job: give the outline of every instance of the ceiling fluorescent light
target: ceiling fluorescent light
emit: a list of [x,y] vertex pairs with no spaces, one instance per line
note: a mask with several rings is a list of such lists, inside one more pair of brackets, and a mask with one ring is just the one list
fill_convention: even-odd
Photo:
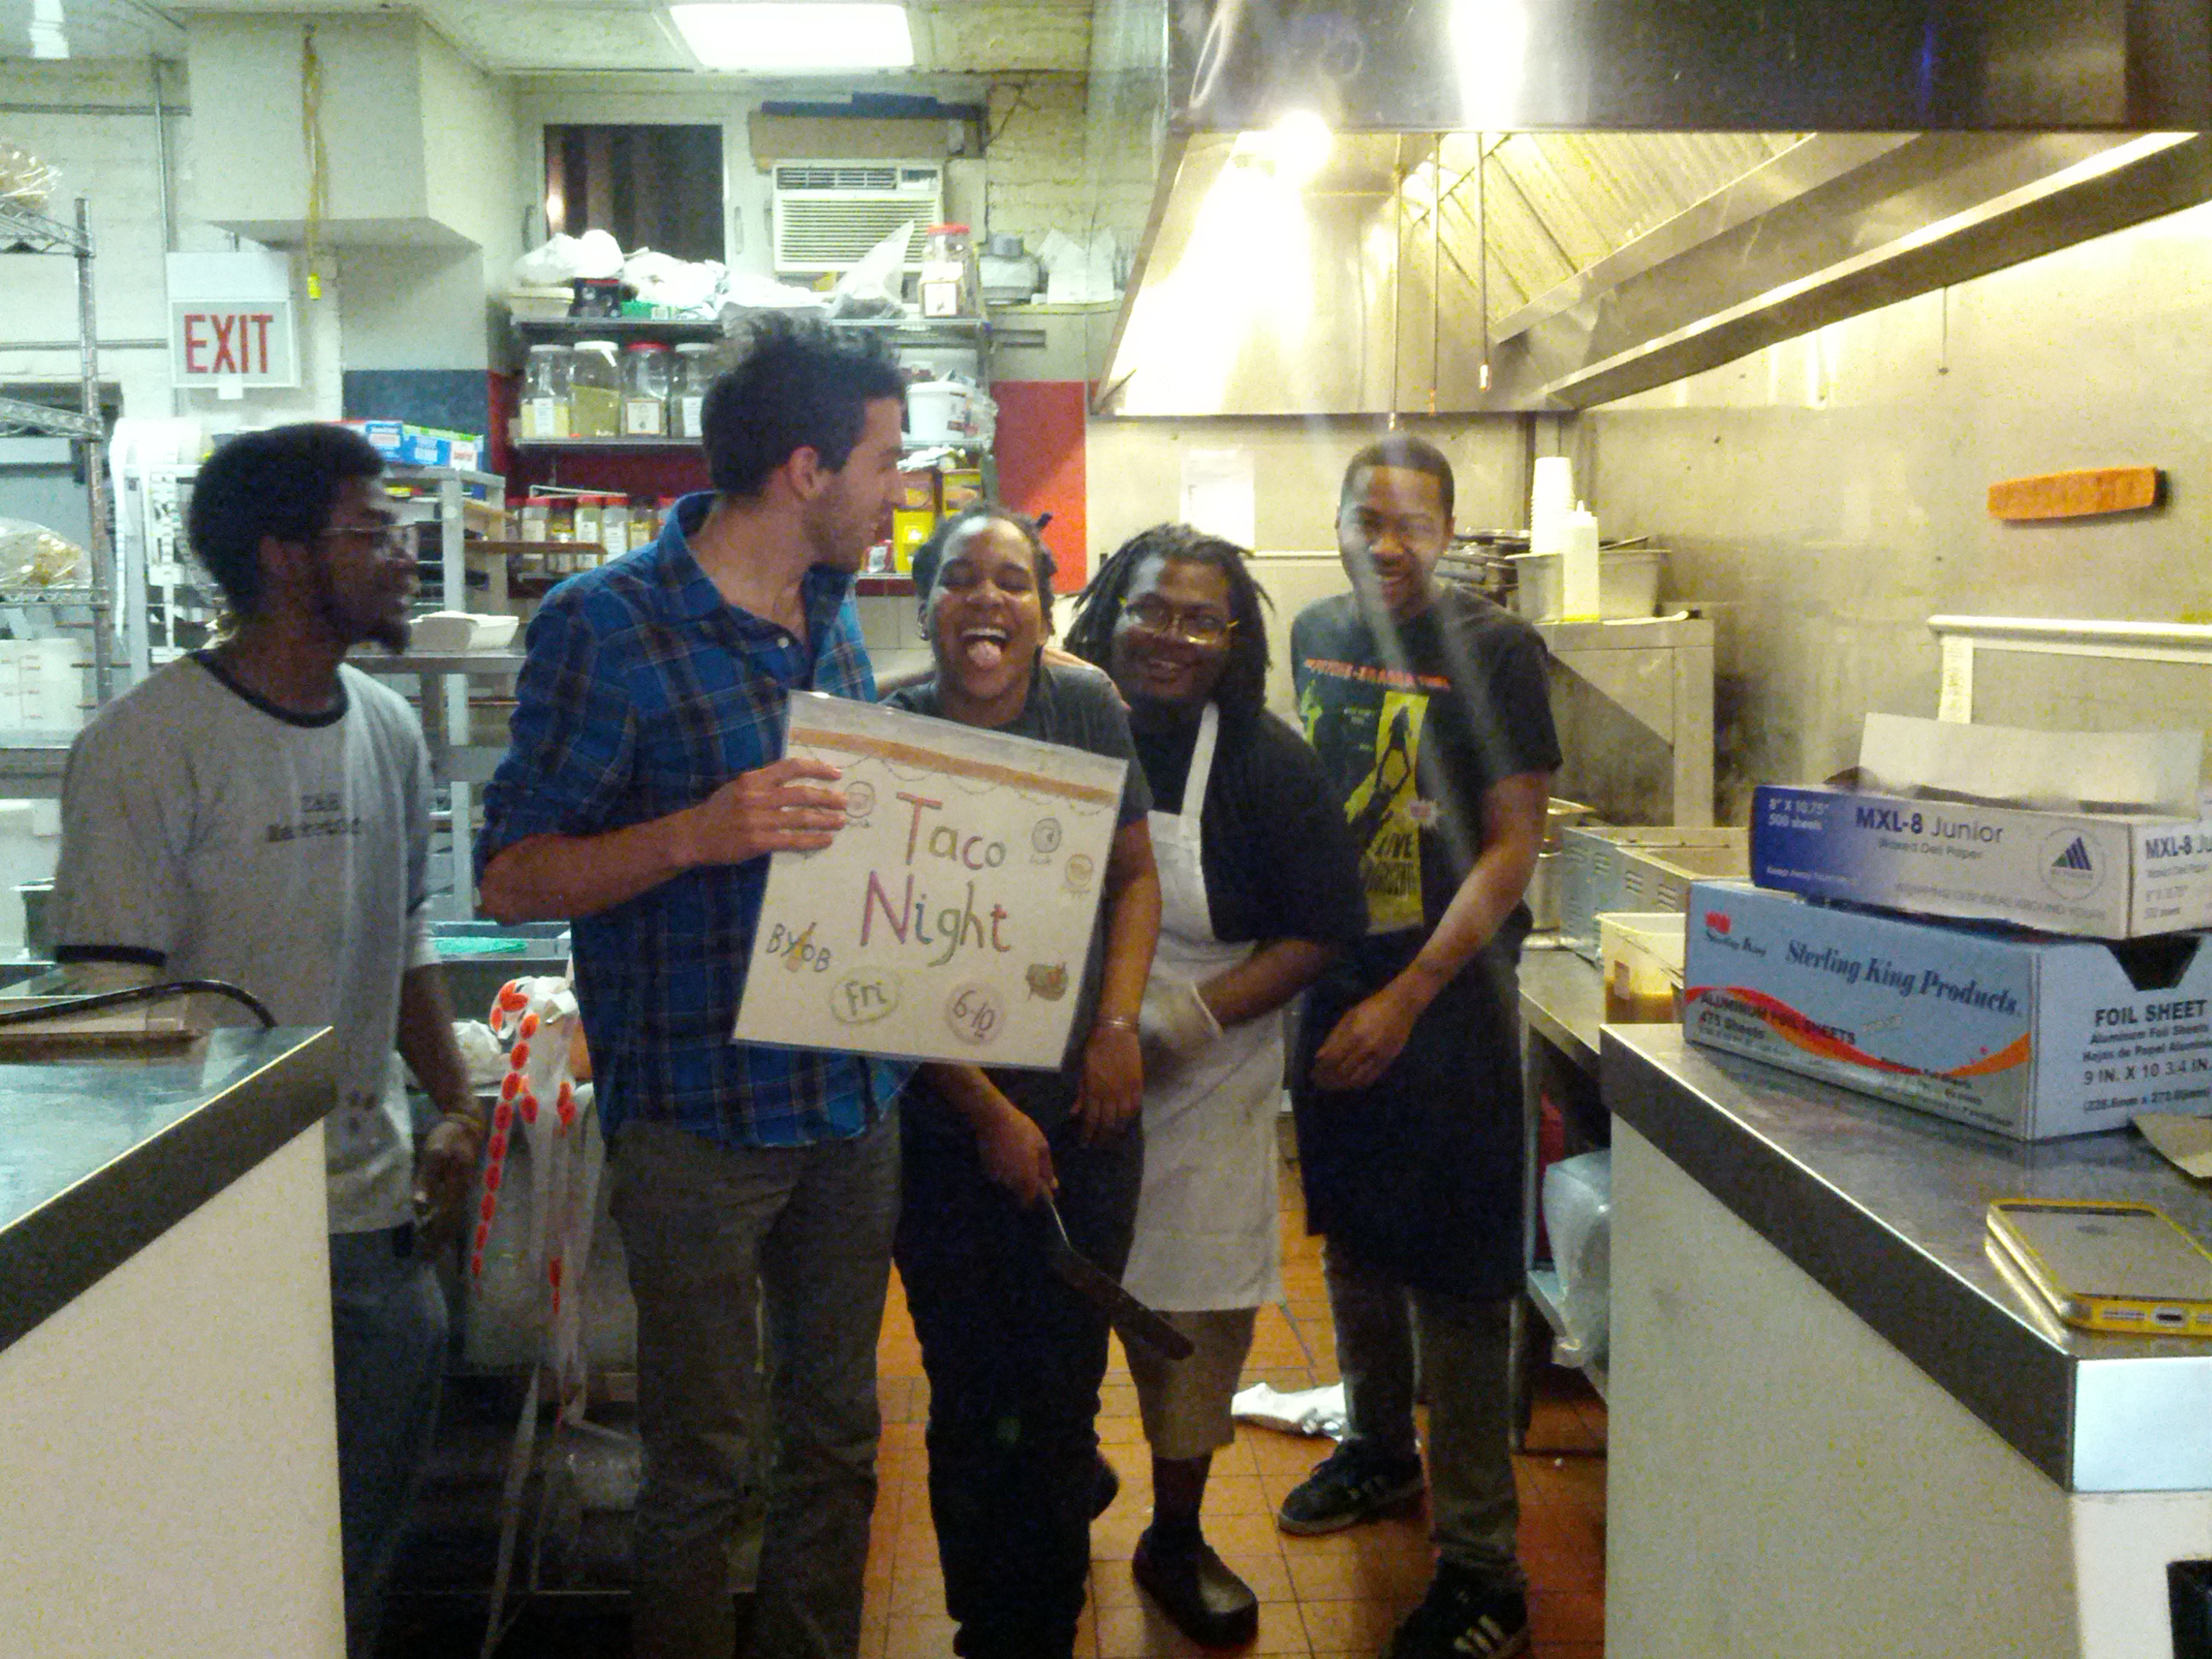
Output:
[[902,3],[848,3],[788,0],[782,3],[683,3],[670,6],[668,14],[704,69],[765,73],[912,68],[915,60],[911,31]]
[[33,59],[67,59],[70,55],[61,0],[34,0],[28,26]]

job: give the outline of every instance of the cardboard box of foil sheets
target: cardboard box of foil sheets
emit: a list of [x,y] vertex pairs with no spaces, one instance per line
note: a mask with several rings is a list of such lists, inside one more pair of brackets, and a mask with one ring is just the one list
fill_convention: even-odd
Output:
[[1736,883],[1700,883],[1692,891],[1686,940],[1683,1029],[1690,1039],[2026,1141],[2123,1127],[2136,1111],[2212,1112],[2212,952],[2203,933],[2179,934],[2114,945],[1992,925],[1919,920],[1806,900]]
[[2203,742],[2200,733],[2051,733],[1869,715],[1861,750],[1862,789],[1763,785],[1755,793],[1751,829],[1751,879],[1765,887],[1930,915],[2006,921],[2059,933],[2114,939],[2212,927],[2212,825],[2198,799],[2197,768]]

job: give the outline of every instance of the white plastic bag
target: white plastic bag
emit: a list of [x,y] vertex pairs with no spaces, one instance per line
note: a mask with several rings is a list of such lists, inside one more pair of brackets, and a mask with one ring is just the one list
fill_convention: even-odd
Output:
[[903,310],[903,270],[917,224],[911,221],[882,240],[837,281],[832,291],[832,315],[838,317],[865,317],[897,313]]
[[79,577],[85,557],[83,550],[43,526],[19,520],[0,518],[0,585],[13,587],[40,587],[71,582]]
[[511,282],[518,287],[562,287],[579,278],[599,279],[622,276],[624,260],[619,244],[605,230],[587,230],[580,238],[557,233],[545,243],[521,256],[511,269]]
[[58,185],[57,170],[28,151],[15,144],[0,140],[0,199],[33,212],[41,211]]
[[507,1068],[503,1048],[487,1024],[479,1021],[455,1020],[454,1036],[473,1086],[496,1086]]
[[832,296],[817,291],[786,283],[750,273],[733,271],[727,273],[724,285],[725,306],[738,311],[764,309],[787,310],[828,309]]
[[1079,240],[1057,230],[1047,234],[1037,255],[1048,275],[1045,301],[1055,304],[1093,303],[1116,298],[1120,290],[1120,262],[1117,241],[1112,230],[1102,230],[1087,240]]
[[719,261],[687,261],[650,250],[638,250],[626,259],[621,273],[623,282],[636,292],[638,299],[682,314],[712,314],[725,283],[726,269]]
[[1556,1162],[1546,1170],[1542,1193],[1543,1212],[1555,1264],[1560,1278],[1564,1317],[1577,1364],[1599,1359],[1607,1352],[1609,1322],[1610,1152],[1598,1151]]
[[579,279],[607,279],[620,276],[623,264],[623,252],[616,239],[605,230],[590,229],[577,239],[574,277]]

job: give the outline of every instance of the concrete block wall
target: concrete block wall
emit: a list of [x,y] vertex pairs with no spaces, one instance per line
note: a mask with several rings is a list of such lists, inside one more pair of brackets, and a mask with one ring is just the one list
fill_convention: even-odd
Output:
[[1080,235],[1088,225],[1090,210],[1082,164],[1085,141],[1086,78],[1079,75],[1037,74],[994,83],[988,97],[988,227],[991,232],[1018,234],[1034,252],[1048,230]]

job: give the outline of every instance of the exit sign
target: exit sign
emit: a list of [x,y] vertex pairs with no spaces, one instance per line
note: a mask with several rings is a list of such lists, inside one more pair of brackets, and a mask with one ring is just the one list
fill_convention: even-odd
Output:
[[231,390],[252,387],[289,387],[299,384],[295,320],[289,258],[281,252],[257,249],[230,253],[170,254],[167,258],[170,318],[169,352],[173,380],[178,386]]

